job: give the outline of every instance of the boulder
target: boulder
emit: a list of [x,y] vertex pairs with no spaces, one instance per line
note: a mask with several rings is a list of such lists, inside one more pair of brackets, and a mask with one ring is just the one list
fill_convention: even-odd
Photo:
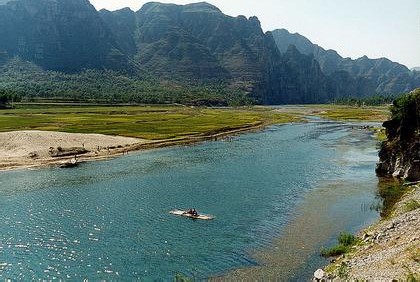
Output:
[[315,271],[314,274],[315,281],[320,281],[325,278],[325,272],[321,269],[319,269]]

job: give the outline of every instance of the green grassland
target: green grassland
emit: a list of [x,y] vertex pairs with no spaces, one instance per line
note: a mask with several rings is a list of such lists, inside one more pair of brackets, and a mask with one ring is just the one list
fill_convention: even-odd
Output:
[[301,118],[290,114],[279,113],[267,108],[228,108],[224,109],[196,108],[177,106],[119,106],[115,107],[95,106],[86,106],[84,107],[39,107],[3,110],[0,111],[0,132],[20,130],[41,130],[77,133],[95,133],[143,138],[153,140],[157,140],[196,135],[203,135],[245,127],[297,121]]
[[322,105],[323,112],[322,110],[319,115],[324,118],[335,120],[345,120],[352,121],[350,120],[365,121],[384,121],[388,119],[390,115],[390,110],[388,106],[377,106],[373,107],[369,106],[361,107],[352,106],[334,105]]
[[[205,135],[242,128],[281,123],[302,121],[304,116],[308,115],[308,107],[296,107],[296,110],[284,111],[266,107],[214,108],[175,106],[92,106],[38,105],[34,106],[27,105],[12,109],[0,110],[0,132],[23,130],[41,130],[77,133],[94,133],[142,138],[152,140],[159,140],[189,136],[196,136]],[[343,106],[323,106],[315,106],[312,114],[334,119],[386,120],[387,109],[356,108]]]

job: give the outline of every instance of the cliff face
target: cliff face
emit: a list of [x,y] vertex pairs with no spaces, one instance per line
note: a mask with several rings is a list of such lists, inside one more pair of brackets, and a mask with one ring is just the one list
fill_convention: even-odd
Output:
[[392,119],[384,123],[387,133],[387,141],[384,142],[379,153],[380,161],[378,164],[376,171],[379,176],[392,176],[412,181],[420,181],[420,88],[407,95],[402,97],[395,101],[392,107]]
[[[196,81],[226,81],[229,87],[239,89],[248,94],[258,102],[264,104],[319,103],[330,101],[335,94],[341,95],[342,87],[335,87],[335,82],[327,79],[316,60],[292,47],[288,48],[284,54],[280,54],[271,32],[264,33],[258,19],[254,17],[248,18],[243,16],[231,17],[224,14],[216,7],[206,3],[198,3],[181,6],[172,4],[148,3],[135,13],[119,11],[113,12],[101,11],[101,17],[117,37],[126,36],[118,41],[134,42],[136,52],[132,53],[134,61],[154,76]],[[127,17],[135,17],[134,24],[127,24]],[[134,40],[130,40],[130,34],[134,36]],[[125,48],[130,51],[135,48]]]
[[18,56],[26,60],[34,62],[46,69],[68,72],[75,72],[89,68],[123,68],[126,63],[126,57],[119,49],[112,35],[92,5],[86,0],[20,0],[18,1],[9,1],[0,6],[0,50],[11,56]]
[[264,33],[258,19],[254,17],[248,18],[243,16],[231,17],[224,14],[216,7],[206,3],[198,3],[181,6],[172,4],[152,3],[147,3],[137,12],[130,12],[126,10],[111,12],[103,10],[99,12],[119,42],[129,42],[128,47],[124,47],[130,54],[135,62],[150,74],[168,79],[175,79],[195,81],[222,81],[227,82],[229,87],[239,89],[247,93],[259,103],[269,104],[327,102],[327,82],[317,63],[312,57],[305,55],[294,49],[281,56],[271,33]]

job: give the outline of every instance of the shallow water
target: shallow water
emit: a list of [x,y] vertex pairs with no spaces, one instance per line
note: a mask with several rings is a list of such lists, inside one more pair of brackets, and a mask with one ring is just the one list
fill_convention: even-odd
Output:
[[[375,199],[376,179],[373,175],[376,158],[375,142],[366,131],[351,129],[352,125],[315,121],[305,124],[274,126],[262,132],[246,134],[236,137],[233,142],[209,142],[194,146],[161,149],[137,153],[112,160],[84,164],[74,169],[48,169],[5,172],[0,175],[0,278],[44,279],[61,278],[167,280],[179,273],[200,279],[222,275],[238,268],[252,269],[270,261],[269,254],[275,248],[286,251],[283,247],[297,242],[287,241],[287,232],[300,232],[301,240],[305,239],[305,212],[317,210],[318,195],[326,194],[320,199],[329,199],[327,213],[333,213],[329,231],[308,241],[310,251],[298,254],[292,263],[283,264],[284,280],[304,277],[324,261],[316,254],[319,246],[331,244],[334,235],[343,230],[355,230],[377,218],[377,213],[361,207],[370,205]],[[176,217],[168,214],[170,209],[195,207],[201,211],[216,216],[216,220],[205,222]],[[356,183],[360,189],[335,189],[333,183],[342,188],[345,182]],[[334,211],[353,210],[358,207],[353,215]]]

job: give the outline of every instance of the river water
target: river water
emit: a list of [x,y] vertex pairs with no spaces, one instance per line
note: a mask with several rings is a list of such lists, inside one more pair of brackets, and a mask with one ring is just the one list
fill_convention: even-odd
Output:
[[[368,208],[376,201],[377,180],[374,174],[377,150],[375,141],[369,132],[360,129],[354,124],[314,120],[308,123],[273,126],[263,131],[236,136],[232,142],[217,141],[191,146],[169,148],[133,153],[127,156],[105,161],[86,163],[75,169],[50,168],[35,170],[20,170],[0,173],[0,279],[69,279],[167,281],[179,274],[200,279],[233,275],[253,275],[261,277],[268,273],[285,280],[306,279],[326,261],[318,256],[320,247],[333,244],[334,238],[341,231],[355,231],[377,219],[378,213]],[[172,209],[190,207],[217,217],[212,221],[195,221],[167,214]]]

